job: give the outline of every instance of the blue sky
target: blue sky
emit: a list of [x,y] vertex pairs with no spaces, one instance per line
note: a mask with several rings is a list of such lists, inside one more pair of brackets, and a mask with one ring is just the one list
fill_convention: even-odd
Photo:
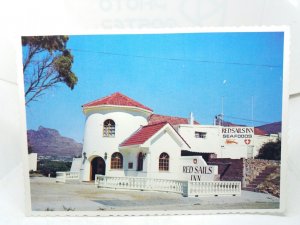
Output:
[[27,129],[36,129],[41,126],[57,129],[61,134],[82,142],[85,119],[80,106],[91,101],[111,94],[118,91],[153,109],[154,113],[182,117],[188,117],[192,111],[196,120],[202,124],[212,124],[214,116],[222,112],[222,97],[223,103],[224,120],[239,124],[252,125],[252,121],[231,118],[233,117],[252,120],[252,97],[253,99],[253,116],[256,126],[271,122],[281,121],[283,46],[283,32],[254,32],[250,33],[204,33],[182,34],[105,35],[71,36],[67,46],[74,56],[73,72],[78,76],[78,83],[73,92],[63,84],[49,90],[39,101],[33,102],[27,107]]

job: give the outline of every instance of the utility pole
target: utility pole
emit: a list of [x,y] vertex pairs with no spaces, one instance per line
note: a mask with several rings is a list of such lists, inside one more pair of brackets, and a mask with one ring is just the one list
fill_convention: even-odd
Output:
[[222,104],[221,108],[222,106],[221,113],[221,126],[223,126],[223,122],[224,112],[224,96],[222,96]]
[[251,107],[251,113],[252,115],[251,114],[252,120],[252,125],[254,128],[254,99],[252,95],[251,100],[252,100]]

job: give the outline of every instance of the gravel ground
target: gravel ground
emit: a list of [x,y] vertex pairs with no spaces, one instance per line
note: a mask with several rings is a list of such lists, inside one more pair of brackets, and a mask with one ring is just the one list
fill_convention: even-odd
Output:
[[258,193],[243,191],[241,196],[216,197],[182,197],[180,194],[159,192],[139,191],[131,191],[104,189],[97,188],[91,183],[67,182],[69,183],[56,183],[54,178],[40,177],[30,177],[32,208],[35,211],[80,211],[113,210],[121,211],[142,210],[199,210],[246,209],[274,209],[279,208],[279,198],[273,196],[268,194]]

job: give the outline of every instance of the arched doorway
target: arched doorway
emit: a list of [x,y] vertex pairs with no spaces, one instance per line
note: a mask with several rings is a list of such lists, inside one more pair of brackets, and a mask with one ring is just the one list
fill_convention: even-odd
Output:
[[106,167],[104,159],[101,157],[96,157],[91,161],[90,172],[90,180],[95,180],[95,175],[98,174],[105,175],[105,171]]
[[143,162],[144,156],[142,152],[141,151],[138,155],[137,160],[137,171],[143,171]]

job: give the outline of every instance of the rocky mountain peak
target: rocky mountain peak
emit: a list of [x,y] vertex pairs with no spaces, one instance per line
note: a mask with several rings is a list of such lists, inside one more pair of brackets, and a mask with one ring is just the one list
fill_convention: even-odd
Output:
[[28,144],[32,147],[32,152],[37,153],[41,156],[67,157],[71,158],[75,156],[81,155],[82,149],[82,143],[77,143],[74,139],[62,136],[60,134],[56,129],[46,128],[40,125],[37,130],[28,130],[27,132]]

